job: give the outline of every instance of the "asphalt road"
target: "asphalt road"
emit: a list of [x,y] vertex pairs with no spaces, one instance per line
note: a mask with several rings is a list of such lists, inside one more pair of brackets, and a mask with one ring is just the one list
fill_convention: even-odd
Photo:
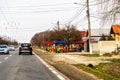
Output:
[[18,50],[10,52],[10,54],[8,55],[0,55],[0,80],[65,80],[63,79],[58,78],[58,76],[56,75],[49,69],[34,55],[22,54],[24,55],[18,55]]

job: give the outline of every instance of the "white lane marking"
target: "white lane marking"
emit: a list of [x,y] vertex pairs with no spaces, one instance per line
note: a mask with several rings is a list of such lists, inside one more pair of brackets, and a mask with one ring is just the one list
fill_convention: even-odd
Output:
[[52,72],[53,69],[49,67],[49,71],[50,69]]
[[49,67],[47,64],[46,67]]
[[65,78],[64,78],[55,71],[49,66],[48,65],[45,61],[33,52],[33,53],[43,64],[47,67],[48,67],[49,70],[53,73],[61,80],[65,80]]
[[7,57],[3,58],[6,60],[9,58]]
[[12,56],[11,54],[10,56]]
[[61,80],[65,80],[61,75],[57,75],[57,77]]
[[51,71],[55,74],[57,74],[57,72],[55,71]]

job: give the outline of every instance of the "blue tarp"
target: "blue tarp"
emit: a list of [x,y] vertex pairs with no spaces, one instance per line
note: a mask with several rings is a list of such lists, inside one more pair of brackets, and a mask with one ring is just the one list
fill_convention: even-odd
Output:
[[59,41],[55,40],[54,43],[55,44],[61,44],[65,45],[68,44],[64,41]]

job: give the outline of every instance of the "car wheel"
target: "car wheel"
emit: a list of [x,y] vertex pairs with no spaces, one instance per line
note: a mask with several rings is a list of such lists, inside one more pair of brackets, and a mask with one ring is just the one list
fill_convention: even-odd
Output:
[[32,52],[30,52],[30,55],[32,55]]
[[19,55],[21,55],[21,52],[19,52]]
[[6,53],[9,54],[9,52]]

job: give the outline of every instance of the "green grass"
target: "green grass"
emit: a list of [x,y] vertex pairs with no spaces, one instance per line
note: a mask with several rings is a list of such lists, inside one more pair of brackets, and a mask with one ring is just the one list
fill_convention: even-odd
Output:
[[[95,54],[81,54],[82,56],[91,57],[100,57],[101,55],[97,53],[93,53]],[[114,54],[109,53],[105,53],[101,56],[108,57],[110,57]]]
[[82,56],[93,57],[100,57],[100,55],[98,54],[81,54]]
[[[120,80],[120,72],[117,72],[112,69],[108,69],[109,66],[115,65],[119,65],[120,67],[120,60],[114,59],[114,61],[113,59],[111,63],[100,63],[100,64],[96,66],[90,67],[87,65],[81,64],[73,65],[76,66],[78,68],[83,69],[83,70],[93,74],[99,78],[99,79],[108,80]],[[114,66],[113,67],[114,69]]]
[[111,57],[113,55],[110,53],[106,53],[101,56]]

